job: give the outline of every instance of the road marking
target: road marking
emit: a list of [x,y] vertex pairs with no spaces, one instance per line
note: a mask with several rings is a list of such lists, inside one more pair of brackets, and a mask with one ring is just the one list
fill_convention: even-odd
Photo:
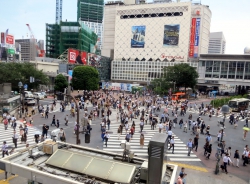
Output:
[[19,175],[13,175],[9,177],[8,177],[6,181],[2,180],[0,180],[0,184],[8,184],[10,183],[8,182]]
[[203,172],[208,172],[208,170],[206,168],[192,165],[188,164],[178,163],[180,162],[163,161],[166,163],[174,164],[180,166],[178,167],[183,167],[189,169],[191,169]]

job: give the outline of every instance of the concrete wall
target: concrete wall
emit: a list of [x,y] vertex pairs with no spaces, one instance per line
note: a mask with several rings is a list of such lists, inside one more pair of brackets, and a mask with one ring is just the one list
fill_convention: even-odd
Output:
[[43,70],[43,72],[44,72],[47,73],[45,72],[57,73],[59,69],[59,63],[44,62],[38,61],[30,61],[30,63],[34,63],[37,69],[39,70]]

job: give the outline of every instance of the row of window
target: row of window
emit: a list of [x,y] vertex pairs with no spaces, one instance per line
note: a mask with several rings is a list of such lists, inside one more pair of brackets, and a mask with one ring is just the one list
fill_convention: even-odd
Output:
[[169,13],[158,13],[146,14],[142,14],[126,15],[122,15],[121,14],[120,19],[128,19],[143,18],[149,18],[153,17],[151,18],[160,17],[168,17],[179,16],[183,16],[183,12],[173,12]]

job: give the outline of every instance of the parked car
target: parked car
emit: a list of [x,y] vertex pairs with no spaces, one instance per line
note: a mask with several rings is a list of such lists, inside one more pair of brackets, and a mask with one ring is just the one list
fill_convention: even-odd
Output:
[[34,98],[41,100],[44,99],[44,95],[42,95],[42,93],[35,92],[34,94]]
[[24,98],[24,102],[23,100],[24,105],[30,105],[34,106],[36,102],[34,98],[26,98],[28,97]]
[[25,97],[32,98],[35,96],[30,92],[32,91],[24,91],[24,93]]
[[47,98],[47,96],[46,92],[41,92],[41,94],[45,97],[43,98]]

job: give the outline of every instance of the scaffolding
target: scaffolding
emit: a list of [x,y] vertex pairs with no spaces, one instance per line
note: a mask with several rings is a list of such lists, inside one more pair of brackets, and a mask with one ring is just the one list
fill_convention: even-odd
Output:
[[78,0],[77,7],[77,20],[85,21],[90,22],[102,23],[103,19],[103,14],[104,0]]
[[73,48],[79,50],[88,52],[93,52],[92,45],[96,45],[98,36],[93,32],[88,27],[83,24],[79,22],[63,22],[61,21],[59,25],[57,24],[46,24],[46,57],[57,58],[64,52],[69,48]]

